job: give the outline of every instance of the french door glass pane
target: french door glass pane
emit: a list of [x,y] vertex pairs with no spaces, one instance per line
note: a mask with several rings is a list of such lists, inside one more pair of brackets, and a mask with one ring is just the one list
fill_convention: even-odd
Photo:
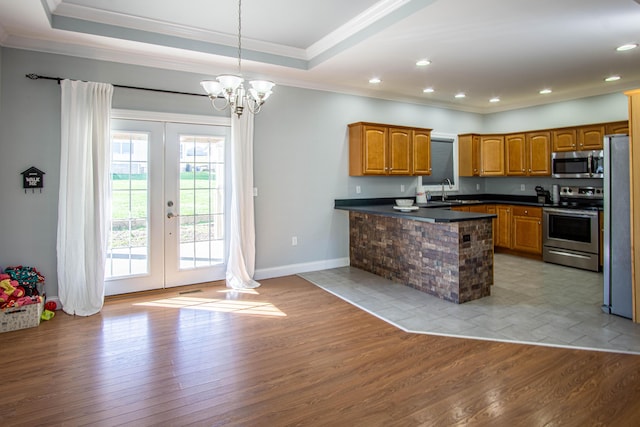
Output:
[[148,158],[149,146],[149,134],[142,132],[113,132],[111,139],[111,175],[112,201],[111,224],[107,256],[106,273],[106,278],[146,274],[149,270],[148,258],[149,200],[149,162]]
[[179,197],[180,208],[179,269],[191,269],[224,263],[224,146],[224,137],[189,135],[180,135],[180,174]]

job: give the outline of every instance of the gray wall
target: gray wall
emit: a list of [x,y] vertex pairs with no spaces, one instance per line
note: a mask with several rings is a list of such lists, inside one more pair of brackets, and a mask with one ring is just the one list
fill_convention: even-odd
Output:
[[[258,194],[256,201],[256,277],[263,278],[344,264],[348,257],[348,219],[345,212],[333,210],[335,198],[414,196],[416,179],[409,177],[348,177],[347,123],[366,121],[431,128],[442,133],[481,132],[503,132],[604,121],[626,119],[626,97],[616,95],[575,101],[560,106],[552,105],[485,116],[457,111],[291,87],[278,86],[255,122],[254,153],[255,157],[254,176]],[[60,98],[58,85],[50,81],[32,81],[25,78],[24,74],[31,73],[119,84],[200,93],[199,81],[206,76],[20,50],[3,48],[0,52],[0,239],[0,267],[17,264],[36,266],[47,277],[47,291],[50,296],[57,295],[55,250],[60,146]],[[209,115],[216,114],[206,98],[115,89],[113,103],[114,108]],[[499,179],[467,178],[461,181],[461,192],[512,193],[521,180],[507,178]],[[20,172],[33,165],[46,172],[43,193],[25,194],[21,187]],[[537,186],[539,181],[525,178],[527,188]],[[560,108],[567,112],[561,121],[554,112]],[[291,246],[291,236],[298,237],[298,246]],[[405,185],[405,194],[400,194],[400,185]],[[355,187],[360,185],[362,192],[356,195]]]
[[483,133],[503,133],[532,130],[596,123],[628,120],[628,98],[622,93],[615,93],[606,95],[583,98],[575,100],[532,107],[485,115],[483,121]]

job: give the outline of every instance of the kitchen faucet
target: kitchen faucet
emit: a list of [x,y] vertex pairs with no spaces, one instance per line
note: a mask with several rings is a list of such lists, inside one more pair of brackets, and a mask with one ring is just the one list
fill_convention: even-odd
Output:
[[451,188],[452,184],[449,178],[445,178],[441,183],[442,185],[442,193],[441,197],[443,202],[446,201],[447,197],[445,189],[445,183],[447,183]]

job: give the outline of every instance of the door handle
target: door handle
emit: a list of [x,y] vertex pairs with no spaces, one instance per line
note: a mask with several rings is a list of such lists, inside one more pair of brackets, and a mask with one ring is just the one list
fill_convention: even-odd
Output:
[[167,214],[167,218],[171,219],[172,218],[180,216],[178,215],[177,215],[171,212],[170,212],[168,213]]

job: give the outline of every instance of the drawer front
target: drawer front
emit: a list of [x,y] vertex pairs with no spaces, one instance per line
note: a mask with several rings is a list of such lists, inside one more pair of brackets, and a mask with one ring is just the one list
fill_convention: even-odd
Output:
[[538,207],[518,206],[512,206],[512,214],[515,216],[523,216],[537,218],[542,218],[542,209]]

